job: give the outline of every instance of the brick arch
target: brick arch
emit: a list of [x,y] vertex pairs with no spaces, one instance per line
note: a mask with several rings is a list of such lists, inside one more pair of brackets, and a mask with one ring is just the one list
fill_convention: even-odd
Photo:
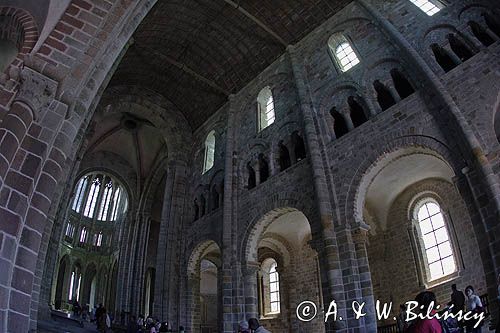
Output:
[[215,241],[211,240],[206,240],[201,242],[200,242],[189,252],[187,264],[187,272],[189,277],[193,277],[198,275],[197,273],[199,265],[202,259],[207,255],[210,248],[215,246],[217,250],[221,253],[220,247]]
[[315,213],[313,207],[307,207],[302,199],[297,195],[290,194],[279,198],[276,196],[262,203],[258,208],[253,210],[247,220],[243,225],[247,225],[240,235],[240,240],[239,259],[243,262],[256,262],[258,257],[257,253],[260,237],[267,226],[268,226],[276,219],[288,213],[299,211],[305,216],[311,230],[312,235],[318,234],[321,229],[320,222]]
[[364,193],[372,179],[366,179],[371,171],[385,159],[387,154],[393,153],[400,150],[413,149],[417,152],[422,149],[433,154],[448,164],[455,174],[460,174],[462,169],[465,165],[464,161],[446,145],[438,140],[427,136],[417,135],[413,136],[404,136],[377,146],[378,147],[371,147],[371,152],[366,151],[365,154],[360,154],[360,156],[366,156],[360,164],[351,179],[348,192],[343,201],[338,205],[345,208],[340,213],[345,218],[352,216],[357,223],[361,223],[363,214]]
[[34,18],[30,13],[20,8],[14,7],[2,7],[0,9],[0,17],[4,16],[4,17],[8,18],[6,25],[0,27],[0,38],[10,40],[16,44],[18,51],[16,58],[11,65],[15,66],[20,66],[24,58],[24,56],[31,52],[37,41],[39,36],[38,28]]

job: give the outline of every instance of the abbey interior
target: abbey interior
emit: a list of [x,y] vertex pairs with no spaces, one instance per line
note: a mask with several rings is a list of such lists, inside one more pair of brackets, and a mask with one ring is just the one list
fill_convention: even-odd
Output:
[[[175,332],[182,325],[187,333],[236,332],[239,321],[255,317],[270,332],[389,332],[400,305],[425,289],[433,291],[442,305],[449,301],[452,283],[462,290],[470,284],[489,308],[491,323],[497,321],[497,276],[500,271],[500,3],[496,0],[341,0],[245,1],[221,0],[0,0],[0,303],[0,332],[42,332],[40,325],[72,311],[75,303],[91,309],[102,303],[110,315],[114,331],[120,331],[134,315],[168,321]],[[306,322],[298,308],[304,300],[316,304],[317,317]],[[376,301],[394,304],[389,319],[378,319],[375,310]],[[335,299],[341,319],[324,321],[329,304]],[[352,302],[365,302],[366,315],[357,319],[351,308]]]

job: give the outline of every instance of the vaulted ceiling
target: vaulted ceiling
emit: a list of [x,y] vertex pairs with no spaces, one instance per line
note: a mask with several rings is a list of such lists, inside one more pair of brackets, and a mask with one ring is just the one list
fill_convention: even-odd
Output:
[[287,45],[294,44],[350,2],[346,0],[274,0],[270,1],[256,0],[159,0],[134,33],[134,43],[126,53],[109,85],[137,85],[151,89],[161,94],[183,112],[193,130],[198,127],[226,102],[229,94],[238,92],[258,74],[284,53]]

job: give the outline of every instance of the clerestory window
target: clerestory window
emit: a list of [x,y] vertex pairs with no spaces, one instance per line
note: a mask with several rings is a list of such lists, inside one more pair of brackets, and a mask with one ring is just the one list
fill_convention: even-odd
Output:
[[209,170],[213,167],[214,163],[215,155],[215,132],[213,129],[207,136],[205,142],[205,151],[204,164],[203,173],[207,172]]
[[338,33],[331,36],[328,42],[329,49],[334,61],[342,72],[346,72],[360,63],[360,60],[351,44],[343,34]]
[[258,110],[258,130],[259,132],[274,123],[275,119],[274,101],[271,89],[267,86],[261,90],[257,98]]
[[125,211],[127,205],[126,198],[123,194],[123,186],[112,176],[99,173],[95,174],[89,174],[81,178],[78,182],[75,188],[75,196],[71,205],[72,213],[81,213],[84,217],[92,219],[96,218],[97,221],[108,221],[113,222],[118,218],[118,214]]
[[431,16],[435,14],[440,11],[443,6],[439,2],[435,1],[427,0],[410,0],[410,1],[425,13],[429,16]]

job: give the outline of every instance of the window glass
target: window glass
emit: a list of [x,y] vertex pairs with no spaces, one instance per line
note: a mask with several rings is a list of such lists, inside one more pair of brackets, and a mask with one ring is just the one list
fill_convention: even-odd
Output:
[[434,3],[428,0],[410,0],[410,1],[428,15],[431,16],[440,11],[440,8]]
[[418,224],[425,251],[425,255],[430,275],[430,280],[438,279],[456,271],[456,265],[453,251],[445,221],[438,204],[430,199],[426,199],[417,209]]
[[279,286],[279,278],[278,273],[276,270],[276,263],[273,263],[270,268],[269,274],[270,288],[270,294],[271,312],[275,313],[276,312],[280,312],[280,307]]
[[208,135],[205,141],[205,150],[204,167],[203,172],[205,172],[209,170],[213,167],[214,163],[215,153],[215,131],[211,131]]
[[258,105],[258,113],[259,131],[260,131],[274,123],[275,119],[274,101],[271,89],[268,87],[264,87],[259,94],[257,99]]

